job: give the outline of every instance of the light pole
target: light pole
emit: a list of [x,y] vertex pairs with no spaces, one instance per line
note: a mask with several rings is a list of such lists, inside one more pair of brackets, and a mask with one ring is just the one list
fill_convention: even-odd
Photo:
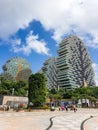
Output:
[[26,92],[26,96],[28,96],[28,89]]
[[14,88],[12,88],[12,95],[14,95]]

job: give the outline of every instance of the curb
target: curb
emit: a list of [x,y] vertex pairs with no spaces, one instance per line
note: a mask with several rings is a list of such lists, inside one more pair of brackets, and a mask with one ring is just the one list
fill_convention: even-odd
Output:
[[49,127],[44,130],[49,130],[52,126],[53,125],[53,121],[51,120],[56,116],[54,116],[50,118],[50,123]]
[[92,116],[90,116],[90,117],[84,120],[81,125],[81,130],[84,130],[84,123],[88,120],[94,117]]

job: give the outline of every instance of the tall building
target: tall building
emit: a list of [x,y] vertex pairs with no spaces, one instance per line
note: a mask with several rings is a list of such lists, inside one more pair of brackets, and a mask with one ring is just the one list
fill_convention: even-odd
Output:
[[92,63],[89,55],[87,49],[82,41],[76,36],[69,36],[69,37],[61,41],[61,43],[59,45],[59,49],[57,50],[58,54],[57,63],[56,63],[58,71],[58,82],[60,87],[63,87],[68,89],[83,86],[85,81],[86,86],[91,86],[95,85],[94,78],[94,71],[93,73]]
[[2,66],[4,72],[3,72],[2,76],[3,75],[5,79],[16,81],[23,80],[27,82],[30,75],[32,71],[31,72],[30,66],[26,60],[22,58],[18,57],[14,57],[12,58],[7,61],[6,62],[4,66],[3,64],[3,68]]
[[56,61],[56,58],[50,58],[44,62],[43,66],[39,72],[39,73],[43,73],[46,78],[46,85],[48,89],[53,89],[51,88],[58,89],[57,75]]

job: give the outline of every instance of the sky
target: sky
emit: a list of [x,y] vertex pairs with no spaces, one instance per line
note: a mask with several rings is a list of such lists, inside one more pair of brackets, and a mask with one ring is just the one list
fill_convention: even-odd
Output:
[[84,43],[87,48],[90,55],[92,61],[92,65],[94,69],[96,85],[98,86],[98,0],[44,0],[0,0],[0,73],[2,73],[2,67],[6,62],[6,61],[12,57],[18,56],[23,58],[27,60],[29,63],[33,73],[35,73],[39,71],[46,59],[50,58],[51,57],[57,57],[57,53],[58,45],[62,39],[67,37],[70,35],[77,35]]

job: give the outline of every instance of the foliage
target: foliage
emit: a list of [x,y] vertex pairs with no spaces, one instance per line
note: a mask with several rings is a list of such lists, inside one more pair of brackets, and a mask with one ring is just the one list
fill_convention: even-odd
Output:
[[94,101],[95,102],[97,98],[98,100],[98,87],[93,86],[91,87],[83,87],[71,89],[72,90],[61,89],[58,91],[54,90],[56,91],[53,90],[49,91],[49,96],[51,100],[51,98],[54,99],[59,99],[57,98],[61,96],[62,98],[63,99],[71,99],[75,102],[79,101],[78,100],[78,99],[87,98],[91,100],[89,101]]
[[0,74],[0,94],[3,95],[12,95],[12,92],[12,91],[14,87],[14,93],[13,95],[18,96],[26,96],[28,90],[29,103],[30,102],[32,102],[34,106],[38,106],[43,105],[46,100],[46,97],[52,99],[58,100],[63,99],[71,99],[76,102],[79,100],[77,99],[86,98],[90,99],[90,101],[95,102],[98,97],[98,87],[94,86],[91,87],[87,86],[89,87],[84,87],[76,88],[69,90],[62,88],[58,89],[60,90],[52,89],[47,91],[45,82],[45,78],[42,74],[36,73],[37,74],[32,74],[29,79],[29,87],[28,89],[28,84],[23,81],[19,81],[15,82],[4,79]]
[[26,83],[23,81],[18,81],[15,85],[14,87],[15,91],[14,95],[21,96],[26,96],[27,88],[28,90]]
[[33,109],[40,109],[45,110],[51,108],[49,106],[45,105],[41,106],[32,106]]
[[59,100],[63,98],[62,93],[63,92],[57,91],[57,90],[53,88],[54,89],[48,90],[48,99],[49,97],[52,101],[52,99],[58,100],[59,98]]
[[0,94],[5,95],[12,95],[13,88],[14,90],[14,91],[13,95],[18,96],[26,96],[26,93],[28,89],[28,85],[23,81],[14,82],[12,81],[7,80],[2,77],[0,77],[0,82],[1,80],[0,85]]
[[53,94],[57,94],[56,88],[55,90],[54,88],[50,90],[50,93]]
[[37,107],[43,105],[44,104],[46,100],[47,92],[45,81],[45,78],[43,74],[37,73],[36,74],[32,74],[29,78],[29,90],[28,94],[29,102],[32,102],[33,104],[33,106]]

